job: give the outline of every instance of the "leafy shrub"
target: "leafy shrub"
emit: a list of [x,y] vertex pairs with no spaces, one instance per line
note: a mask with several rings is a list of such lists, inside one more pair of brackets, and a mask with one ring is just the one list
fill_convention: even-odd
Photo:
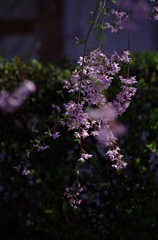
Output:
[[[157,87],[158,65],[158,53],[145,53],[135,55],[130,64],[130,74],[138,76],[137,93],[128,110],[119,120],[127,125],[127,132],[124,137],[119,140],[123,153],[128,164],[127,168],[118,173],[111,166],[111,162],[103,155],[103,150],[94,139],[90,139],[86,146],[87,150],[92,148],[96,158],[89,159],[87,164],[83,166],[81,181],[85,187],[83,195],[83,203],[77,211],[72,210],[63,196],[65,186],[73,181],[74,176],[71,170],[75,166],[76,156],[79,150],[76,143],[64,131],[62,137],[55,141],[45,140],[52,147],[43,152],[32,152],[29,163],[30,174],[26,176],[19,175],[13,167],[23,161],[25,150],[33,145],[36,138],[57,122],[54,111],[54,103],[59,105],[64,101],[63,96],[59,93],[63,80],[68,78],[73,67],[66,62],[59,67],[49,64],[44,66],[36,60],[26,63],[17,57],[9,62],[0,58],[0,89],[12,90],[18,86],[23,79],[31,79],[37,85],[37,92],[18,110],[12,115],[0,113],[1,134],[0,171],[0,195],[1,239],[49,240],[68,239],[92,239],[125,240],[140,239],[144,240],[157,239],[158,229],[157,217],[158,213],[157,161],[158,157],[158,109],[157,105],[158,91]],[[111,94],[117,91],[117,84],[111,88]]]

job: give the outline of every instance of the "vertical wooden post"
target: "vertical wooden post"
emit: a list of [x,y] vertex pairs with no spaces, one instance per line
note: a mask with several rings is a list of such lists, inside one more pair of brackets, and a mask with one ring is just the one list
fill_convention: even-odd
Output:
[[41,11],[40,16],[40,33],[41,47],[39,53],[39,57],[41,61],[46,62],[55,62],[61,59],[62,55],[62,36],[61,38],[62,32],[62,11],[61,0],[40,0],[40,7]]

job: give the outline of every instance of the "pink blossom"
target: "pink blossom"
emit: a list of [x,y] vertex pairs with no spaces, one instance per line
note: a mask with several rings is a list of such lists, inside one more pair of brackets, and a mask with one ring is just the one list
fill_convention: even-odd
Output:
[[0,94],[0,107],[4,112],[9,113],[14,113],[23,103],[28,98],[30,94],[35,92],[36,91],[36,87],[34,83],[33,82],[29,80],[26,80],[22,82],[21,86],[20,86],[13,91],[14,92],[2,91]]
[[110,104],[106,104],[97,109],[93,109],[93,108],[88,111],[89,116],[94,120],[99,120],[104,121],[102,120],[107,121],[111,121],[115,119],[116,117],[116,113],[115,108],[109,105]]
[[[122,88],[122,92],[121,92],[116,96],[116,100],[112,101],[114,102],[112,103],[116,110],[118,114],[119,115],[120,115],[125,112],[128,107],[129,107],[132,96],[134,96],[136,91],[136,88],[132,87],[128,87],[127,85],[124,85],[120,88]],[[130,81],[134,81],[136,80],[132,80]],[[123,79],[122,81],[124,81]]]
[[60,137],[61,136],[60,132],[55,132],[53,133],[49,133],[49,136],[53,138],[54,139],[56,139]]
[[85,163],[85,159],[81,157],[81,158],[78,159],[78,162],[83,163]]
[[152,11],[154,20],[156,20],[157,22],[158,18],[158,5],[154,7],[153,6]]
[[75,139],[76,138],[81,138],[81,134],[78,132],[74,132]]
[[[119,53],[115,51],[111,57],[107,57],[99,48],[84,57],[84,64],[83,62],[83,58],[80,58],[79,63],[81,67],[79,70],[75,70],[69,80],[65,82],[65,87],[68,93],[78,92],[81,101],[76,102],[72,100],[65,104],[64,103],[65,113],[63,114],[64,118],[60,123],[69,130],[73,130],[75,138],[82,139],[86,138],[90,135],[95,136],[98,141],[106,147],[110,148],[115,147],[119,136],[123,134],[126,130],[124,126],[116,121],[116,117],[126,111],[130,104],[131,98],[136,93],[136,88],[130,86],[137,82],[135,77],[128,76],[124,77],[120,75],[118,78],[122,84],[121,88],[121,92],[117,94],[116,98],[113,102],[109,103],[102,92],[110,86],[115,75],[118,74],[121,69],[120,64],[121,62],[125,63],[130,61],[129,55],[130,55],[129,51],[123,51]],[[116,153],[114,159],[111,154],[109,156],[112,161],[115,159],[117,168],[121,168],[125,165],[122,160],[123,156],[119,153]],[[83,163],[89,158],[93,156],[82,151],[81,157],[77,160],[81,163]],[[125,18],[125,14],[122,12],[113,11],[113,14],[119,19]],[[85,105],[93,106],[85,113]]]
[[88,159],[92,157],[94,155],[86,153],[82,153],[81,155],[83,159],[87,160]]
[[111,30],[111,33],[116,33],[120,30],[123,29],[124,25],[124,24],[128,19],[129,17],[127,13],[119,10],[120,11],[112,9],[111,12],[111,13],[114,17],[113,21],[110,24],[109,22],[105,23],[105,26]]
[[83,189],[79,183],[78,184],[68,188],[65,188],[65,192],[64,195],[68,200],[70,204],[70,205],[73,209],[77,209],[78,205],[80,205],[80,204],[82,200],[80,198],[80,194],[82,193]]
[[81,135],[83,139],[89,136],[88,131],[83,129],[82,130]]
[[99,134],[99,132],[97,131],[92,131],[91,134],[93,136],[98,136]]
[[131,77],[130,76],[125,78],[121,76],[119,76],[119,78],[121,82],[122,83],[126,85],[131,85],[137,83],[136,78],[135,76]]
[[109,126],[103,126],[103,128],[102,126],[98,132],[98,136],[96,138],[99,142],[105,146],[105,147],[112,146],[114,142],[118,141],[117,140],[116,136],[115,136]]
[[32,145],[36,148],[37,148],[38,151],[43,151],[49,148],[50,148],[50,146],[44,145],[44,146],[36,144],[37,145]]
[[119,170],[127,166],[127,163],[123,161],[122,162],[123,155],[120,154],[120,148],[118,147],[116,147],[107,151],[107,155],[110,157],[111,161],[116,161],[114,162],[116,163],[111,166],[115,168],[118,170]]
[[61,121],[61,124],[68,127],[68,130],[73,130],[81,128],[79,127],[84,125],[85,129],[89,129],[90,125],[90,123],[88,121],[88,116],[84,111],[83,106],[84,108],[84,101],[83,101],[80,103],[76,103],[72,101],[69,102],[65,104],[64,105],[66,111],[65,112],[63,115],[64,115],[65,119]]
[[122,62],[126,63],[130,61],[129,54],[130,56],[130,52],[127,50],[128,51],[124,51],[119,53],[116,51],[114,51],[114,53],[111,58],[112,58],[112,60],[116,61],[117,59],[118,62]]
[[27,168],[27,167],[22,164],[22,165],[19,166],[15,166],[14,169],[19,173],[24,176],[24,175],[28,175],[30,172]]
[[21,174],[24,175],[28,175],[30,172],[25,166]]

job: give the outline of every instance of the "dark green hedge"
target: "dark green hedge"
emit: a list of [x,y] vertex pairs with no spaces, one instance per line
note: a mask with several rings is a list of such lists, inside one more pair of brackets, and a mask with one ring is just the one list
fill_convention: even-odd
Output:
[[[28,176],[20,176],[13,167],[24,159],[25,149],[31,147],[37,137],[54,125],[56,120],[53,105],[56,104],[60,105],[65,100],[56,92],[61,89],[62,81],[70,76],[73,67],[66,62],[57,67],[50,64],[44,65],[35,60],[30,63],[23,62],[20,58],[14,58],[10,63],[0,58],[0,90],[4,89],[11,90],[18,86],[23,79],[29,79],[35,82],[37,86],[37,92],[28,100],[24,103],[22,107],[13,114],[7,114],[0,112],[0,197],[0,239],[9,240],[58,240],[63,239],[70,240],[75,239],[94,240],[154,240],[158,239],[158,184],[157,180],[158,156],[158,106],[157,102],[158,96],[158,53],[144,53],[135,55],[130,65],[131,75],[137,75],[137,92],[128,111],[119,120],[126,124],[128,129],[126,134],[119,142],[129,166],[118,174],[111,166],[110,161],[102,156],[102,151],[94,140],[90,139],[86,147],[89,152],[93,151],[95,156],[83,167],[81,182],[85,187],[83,195],[84,200],[80,208],[76,211],[72,210],[63,196],[65,186],[73,181],[73,169],[78,151],[77,144],[63,131],[63,137],[55,141],[46,140],[46,143],[52,147],[44,152],[33,152],[30,159],[27,163],[31,171]],[[113,84],[109,95],[117,91],[117,84]]]

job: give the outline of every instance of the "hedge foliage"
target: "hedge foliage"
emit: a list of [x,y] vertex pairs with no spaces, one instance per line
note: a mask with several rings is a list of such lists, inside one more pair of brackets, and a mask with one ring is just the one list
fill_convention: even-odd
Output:
[[[85,188],[83,195],[83,203],[77,211],[71,209],[63,195],[66,184],[70,185],[74,178],[73,170],[79,149],[77,145],[63,129],[63,136],[55,141],[46,139],[46,143],[52,147],[44,152],[33,152],[28,163],[30,174],[26,176],[19,175],[13,167],[20,163],[25,158],[25,150],[29,148],[34,144],[34,140],[55,124],[54,104],[61,105],[64,100],[62,95],[58,92],[61,88],[63,80],[69,78],[73,66],[66,62],[57,67],[51,64],[43,65],[36,60],[27,63],[17,57],[9,62],[0,58],[0,90],[11,90],[17,87],[23,79],[29,79],[36,83],[37,91],[14,114],[7,114],[0,112],[0,198],[0,235],[2,240],[37,240],[58,240],[63,239],[70,240],[75,239],[94,240],[154,240],[158,239],[158,184],[157,180],[158,156],[158,106],[157,102],[158,96],[158,53],[144,53],[133,56],[130,66],[131,75],[137,75],[137,93],[133,100],[129,109],[120,119],[128,128],[127,133],[120,141],[120,145],[128,165],[126,169],[118,173],[111,166],[111,162],[103,155],[103,150],[94,139],[90,139],[86,146],[87,150],[94,153],[94,157],[83,167],[81,181]],[[119,89],[116,82],[111,88],[108,98]]]

